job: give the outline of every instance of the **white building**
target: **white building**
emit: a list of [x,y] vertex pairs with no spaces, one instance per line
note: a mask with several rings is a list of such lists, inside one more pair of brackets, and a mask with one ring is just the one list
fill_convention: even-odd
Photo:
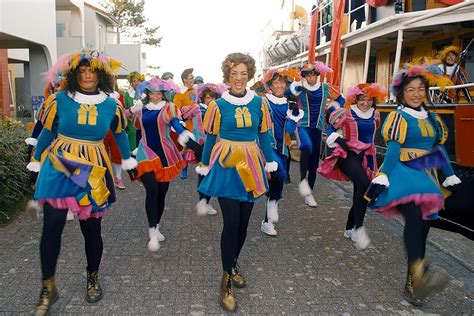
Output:
[[[122,79],[131,71],[146,72],[146,56],[142,49],[140,44],[118,44],[116,29],[117,21],[103,10],[81,0],[0,0],[0,50],[8,48],[7,61],[2,60],[0,52],[0,118],[5,115],[16,115],[8,112],[17,108],[31,110],[34,99],[41,100],[45,84],[41,77],[56,61],[62,55],[85,48],[97,49],[123,62],[125,69],[121,69],[118,74]],[[3,63],[7,63],[8,67],[1,67]],[[1,96],[9,96],[9,99]]]

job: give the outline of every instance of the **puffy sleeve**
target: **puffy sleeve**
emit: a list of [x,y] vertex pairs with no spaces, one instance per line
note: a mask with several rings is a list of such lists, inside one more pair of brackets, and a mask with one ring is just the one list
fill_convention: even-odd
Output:
[[393,110],[387,117],[382,127],[382,135],[387,145],[389,141],[394,141],[400,143],[398,144],[402,144],[405,142],[407,130],[407,122],[399,112]]
[[437,129],[438,135],[438,143],[442,145],[444,145],[446,142],[448,138],[449,133],[447,128],[444,122],[440,116],[436,113],[430,112],[430,115],[432,115],[434,122],[437,126],[434,127]]
[[126,129],[127,125],[127,121],[124,114],[123,109],[120,104],[120,103],[117,102],[117,104],[115,112],[115,116],[113,120],[111,125],[111,129],[114,134],[118,134],[122,133],[122,131]]
[[341,128],[346,120],[346,109],[341,107],[333,111],[329,117],[328,123],[336,129],[337,129]]
[[261,118],[259,132],[261,133],[265,133],[269,130],[270,130],[272,126],[272,122],[271,115],[269,109],[268,101],[264,98],[262,98],[261,108],[262,116]]
[[41,114],[39,118],[44,128],[50,131],[52,131],[57,129],[57,108],[56,95],[52,93],[45,102],[42,109]]
[[380,113],[376,110],[375,109],[374,114],[375,127],[376,129],[380,128],[381,122]]
[[219,108],[216,102],[212,101],[209,105],[205,115],[203,124],[204,126],[204,130],[207,134],[212,135],[218,135],[220,131],[220,128],[221,116]]
[[177,120],[181,120],[182,117],[180,109],[174,104],[175,103],[170,102],[168,104],[163,110],[164,111],[162,116],[165,122],[165,123],[170,124],[172,120],[176,119]]

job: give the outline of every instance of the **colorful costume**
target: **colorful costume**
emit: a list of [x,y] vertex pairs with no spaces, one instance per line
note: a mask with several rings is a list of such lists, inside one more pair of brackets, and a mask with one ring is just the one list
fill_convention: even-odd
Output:
[[209,196],[222,197],[240,201],[254,201],[268,190],[268,184],[264,169],[265,161],[274,162],[268,131],[271,127],[271,120],[267,103],[251,91],[247,91],[246,95],[242,98],[236,98],[226,92],[218,99],[210,104],[204,120],[204,126],[207,136],[203,152],[202,163],[209,166],[209,172],[200,185],[199,191]]
[[[137,148],[140,135],[140,128],[139,121],[133,116],[128,118],[127,119],[127,133],[131,150],[133,151]],[[136,97],[136,93],[135,89],[131,86],[124,94],[124,104],[125,109],[129,109],[133,104]],[[138,79],[140,82],[144,80],[144,76],[139,73],[135,71],[128,74],[127,78],[130,84],[132,83],[133,79]]]

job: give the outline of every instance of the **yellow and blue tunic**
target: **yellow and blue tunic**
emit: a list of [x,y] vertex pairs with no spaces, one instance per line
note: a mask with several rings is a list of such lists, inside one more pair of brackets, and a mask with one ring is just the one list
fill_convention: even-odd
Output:
[[101,217],[116,199],[111,164],[103,140],[108,131],[112,130],[124,161],[130,158],[130,150],[125,130],[126,126],[126,120],[120,107],[114,99],[101,92],[97,95],[89,96],[77,92],[73,95],[64,92],[51,95],[44,104],[44,111],[41,120],[44,127],[39,137],[35,157],[36,161],[41,161],[41,169],[37,180],[34,197],[41,205],[46,202],[59,209],[68,209],[77,215],[82,220],[92,217]]
[[382,127],[382,134],[388,145],[384,162],[380,169],[380,173],[386,174],[389,181],[389,187],[380,194],[376,201],[370,204],[369,206],[386,215],[398,215],[397,205],[413,202],[420,207],[425,219],[436,218],[439,210],[443,208],[445,196],[438,182],[436,169],[441,168],[446,177],[454,174],[443,145],[447,141],[448,131],[440,116],[431,112],[426,113],[424,109],[420,112],[404,107],[399,107],[396,111],[389,113]]
[[207,135],[201,163],[209,166],[210,170],[208,174],[200,184],[199,191],[207,196],[222,197],[236,200],[253,202],[268,190],[268,184],[264,168],[265,162],[274,162],[269,131],[271,127],[271,119],[267,102],[252,91],[248,90],[243,98],[236,98],[227,92],[223,93],[222,97],[210,103],[204,119],[204,128]]

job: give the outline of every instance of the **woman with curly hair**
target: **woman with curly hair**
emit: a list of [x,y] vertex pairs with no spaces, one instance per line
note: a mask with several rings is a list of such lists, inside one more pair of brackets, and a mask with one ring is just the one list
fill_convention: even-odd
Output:
[[346,103],[351,104],[348,109],[340,108],[333,110],[329,109],[327,113],[328,121],[327,137],[326,142],[329,147],[334,149],[316,171],[329,179],[340,181],[351,181],[353,185],[353,203],[348,215],[344,237],[352,239],[358,249],[364,249],[369,245],[370,241],[363,224],[368,202],[364,199],[364,195],[373,177],[378,170],[376,161],[375,134],[380,125],[380,115],[376,108],[376,101],[383,101],[387,94],[385,89],[376,83],[370,84],[365,83],[349,88],[346,94]]
[[[440,116],[429,110],[426,104],[428,90],[430,85],[449,85],[436,65],[422,65],[403,69],[395,76],[391,87],[399,107],[387,116],[381,130],[387,146],[386,154],[378,175],[372,181],[371,187],[380,187],[384,189],[369,206],[387,216],[401,215],[405,218],[404,241],[408,259],[408,270],[404,296],[414,305],[421,305],[425,298],[434,292],[442,290],[447,284],[446,277],[430,269],[425,260],[426,241],[430,227],[430,221],[437,218],[438,211],[444,207],[445,193],[438,181],[438,169],[440,169],[446,178],[441,185],[445,187],[456,185],[461,182],[452,169],[444,145],[448,136],[448,131]],[[370,192],[381,191],[369,188],[366,195],[370,199]]]
[[238,270],[237,261],[246,238],[248,225],[254,202],[268,190],[267,173],[277,171],[278,164],[274,160],[271,145],[269,131],[271,127],[271,119],[267,102],[253,92],[246,89],[247,82],[255,75],[255,60],[247,54],[233,53],[227,56],[222,64],[224,82],[230,86],[229,91],[224,92],[220,98],[209,104],[204,120],[204,128],[207,135],[200,167],[196,170],[205,177],[199,187],[199,191],[205,195],[217,197],[221,208],[224,223],[221,238],[221,250],[223,273],[220,290],[221,294],[221,304],[227,311],[234,311],[236,307],[236,302],[233,286],[242,287],[246,286],[246,280]]
[[112,130],[123,158],[121,167],[132,174],[136,173],[137,162],[131,156],[126,131],[126,120],[115,99],[108,95],[113,92],[113,74],[121,64],[98,51],[84,50],[68,55],[58,61],[51,71],[66,77],[66,85],[64,91],[52,94],[45,103],[41,120],[44,127],[38,139],[34,160],[26,167],[33,172],[39,172],[34,197],[44,208],[43,229],[40,244],[41,267],[43,278],[43,285],[39,301],[35,309],[35,315],[45,315],[59,296],[54,279],[57,261],[60,252],[61,236],[69,208],[79,219],[81,231],[84,237],[87,262],[87,274],[86,297],[87,302],[94,303],[100,300],[103,294],[98,277],[98,272],[103,250],[101,231],[101,218],[116,200],[112,167],[103,140],[108,131]]

